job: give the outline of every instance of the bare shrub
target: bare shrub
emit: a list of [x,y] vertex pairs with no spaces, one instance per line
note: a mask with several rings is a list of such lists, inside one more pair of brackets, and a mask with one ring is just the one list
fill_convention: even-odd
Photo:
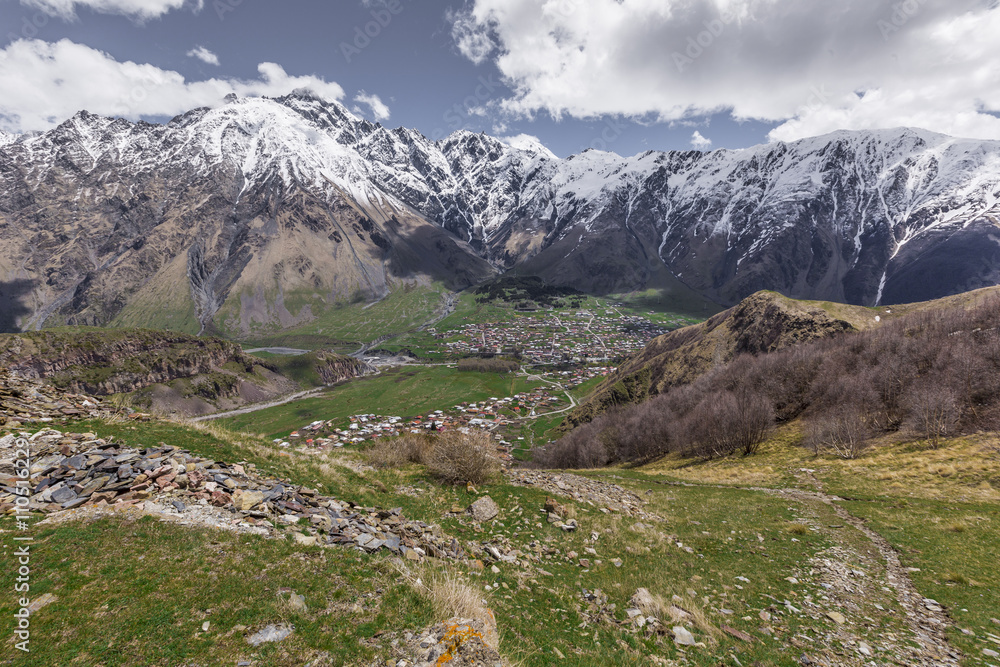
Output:
[[620,462],[646,462],[674,451],[704,458],[756,452],[775,419],[785,422],[806,415],[809,446],[847,458],[858,457],[876,436],[899,431],[903,426],[939,447],[943,437],[980,430],[1000,430],[1000,298],[979,296],[977,302],[948,310],[930,309],[886,322],[877,328],[805,344],[769,354],[739,355],[727,363],[720,362],[689,385],[676,386],[640,405],[622,405],[538,452],[538,461],[549,467],[594,467]]
[[541,468],[562,469],[583,469],[603,467],[609,464],[610,460],[607,449],[600,436],[600,428],[604,419],[599,419],[576,429],[557,441],[533,450],[532,460],[534,465]]
[[909,408],[911,427],[914,431],[928,440],[934,449],[938,449],[942,438],[952,434],[957,428],[961,415],[957,391],[943,384],[927,382],[916,386],[908,393],[906,402]]
[[747,389],[742,389],[735,392],[725,391],[705,399],[691,414],[689,422],[696,455],[707,457],[723,457],[739,452],[748,455],[756,453],[769,434],[774,422],[773,410],[769,402],[762,396]]
[[761,392],[767,396],[773,407],[776,419],[780,421],[789,421],[799,416],[809,405],[810,388],[819,371],[825,357],[822,353],[818,354],[813,350],[821,345],[817,344],[811,348],[794,348],[784,350],[759,358],[751,378],[746,384],[758,387]]
[[500,461],[495,455],[492,441],[489,435],[481,432],[465,433],[457,431],[449,431],[438,435],[434,439],[432,447],[426,457],[426,464],[430,473],[444,483],[455,484],[465,483],[484,484],[496,478],[500,471]]
[[815,419],[807,424],[806,444],[817,453],[829,451],[842,458],[849,459],[856,459],[870,446],[871,430],[861,411],[855,407],[845,407],[838,412]]
[[662,397],[657,397],[618,417],[619,423],[618,447],[614,453],[614,458],[618,461],[643,463],[657,459],[669,453],[677,440],[676,433],[677,418]]
[[420,434],[409,433],[396,438],[378,440],[362,453],[367,463],[377,468],[398,468],[410,463],[426,464],[429,453],[433,447],[434,441],[432,437]]

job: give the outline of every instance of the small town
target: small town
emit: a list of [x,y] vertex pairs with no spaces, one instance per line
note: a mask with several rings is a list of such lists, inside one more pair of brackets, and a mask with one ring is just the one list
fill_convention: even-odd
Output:
[[429,431],[468,430],[475,429],[494,432],[497,440],[504,444],[503,428],[514,423],[571,407],[564,392],[597,377],[603,377],[611,373],[615,368],[604,366],[590,366],[571,370],[553,371],[531,376],[546,383],[532,391],[519,393],[509,397],[492,397],[482,402],[464,402],[445,410],[438,410],[411,417],[379,415],[374,413],[353,415],[345,419],[317,420],[290,433],[287,439],[277,438],[273,443],[284,448],[293,447],[325,450],[359,444],[370,440],[398,436],[407,432],[420,433]]
[[456,330],[445,332],[433,332],[436,339],[443,341],[446,351],[454,355],[481,354],[506,354],[519,353],[528,361],[541,364],[573,361],[580,362],[609,360],[641,350],[654,338],[669,331],[642,317],[621,315],[617,310],[608,310],[606,315],[600,316],[582,309],[569,318],[549,314],[535,317],[521,317],[515,320],[485,324],[467,324]]

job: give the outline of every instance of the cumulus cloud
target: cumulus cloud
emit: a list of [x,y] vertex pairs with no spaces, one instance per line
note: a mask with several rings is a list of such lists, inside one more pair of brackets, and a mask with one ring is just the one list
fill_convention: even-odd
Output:
[[159,17],[173,10],[179,9],[187,5],[197,10],[203,8],[203,0],[21,0],[22,5],[35,8],[51,16],[57,16],[66,20],[75,20],[77,7],[85,7],[95,12],[109,14],[118,14],[128,16],[140,20],[144,20]]
[[204,46],[199,46],[187,52],[186,56],[196,58],[207,64],[219,66],[220,62],[218,56]]
[[259,78],[250,80],[219,78],[188,82],[177,71],[163,70],[152,65],[117,61],[104,52],[67,40],[51,43],[38,40],[18,40],[0,51],[0,128],[12,131],[46,130],[84,109],[97,114],[137,119],[144,117],[172,116],[200,106],[210,106],[220,103],[227,94],[233,93],[242,96],[279,96],[297,89],[308,89],[323,99],[340,100],[345,95],[341,86],[314,76],[292,76],[276,63],[262,63],[258,66]]
[[1000,139],[1000,18],[1000,4],[992,0],[844,0],[826,4],[807,0],[689,0],[680,3],[657,0],[472,0],[463,10],[450,15],[453,37],[461,53],[475,63],[494,62],[515,94],[501,105],[510,113],[528,116],[539,111],[582,118],[619,114],[634,117],[653,115],[663,121],[688,120],[722,112],[738,120],[753,119],[776,123],[772,138],[789,140],[840,129],[916,126],[960,136]]
[[449,10],[446,15],[452,26],[452,36],[461,53],[477,65],[485,61],[497,47],[491,33],[491,20],[487,11],[477,16],[475,8],[471,11],[459,11]]
[[692,134],[691,143],[692,147],[698,150],[708,150],[712,145],[712,140],[705,137],[697,130]]
[[360,90],[353,100],[359,104],[368,107],[373,117],[378,121],[384,121],[389,119],[391,114],[390,110],[387,105],[382,102],[378,95],[372,94],[367,94],[364,90]]

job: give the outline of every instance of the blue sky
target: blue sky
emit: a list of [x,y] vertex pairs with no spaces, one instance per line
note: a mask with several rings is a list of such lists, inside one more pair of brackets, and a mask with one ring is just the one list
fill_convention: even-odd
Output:
[[[996,0],[847,0],[823,5],[803,0],[420,0],[156,0],[0,0],[0,127],[10,131],[42,129],[84,107],[97,113],[160,121],[193,106],[212,103],[230,89],[241,94],[281,94],[295,87],[310,87],[385,125],[412,127],[435,139],[461,128],[503,136],[531,134],[562,157],[592,146],[628,155],[651,149],[738,148],[777,139],[793,139],[838,130],[910,125],[957,135],[1000,139],[1000,49],[993,43],[1000,27]],[[356,98],[378,99],[375,107]],[[272,62],[269,77],[260,67]]]

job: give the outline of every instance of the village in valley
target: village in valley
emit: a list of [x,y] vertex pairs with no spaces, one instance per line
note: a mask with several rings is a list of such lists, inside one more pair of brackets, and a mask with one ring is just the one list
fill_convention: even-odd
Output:
[[287,438],[276,438],[274,443],[283,448],[294,447],[309,450],[329,450],[409,433],[441,432],[451,430],[479,430],[492,433],[501,450],[514,445],[505,439],[508,428],[534,418],[561,413],[575,406],[575,402],[567,391],[585,382],[610,374],[615,368],[607,366],[587,366],[571,370],[553,371],[528,376],[529,380],[537,381],[539,385],[533,390],[502,398],[494,397],[478,402],[467,402],[423,414],[405,417],[373,414],[359,414],[340,419],[316,420],[290,433]]
[[561,314],[546,314],[534,317],[523,317],[505,322],[469,323],[454,331],[440,332],[430,330],[448,353],[455,355],[519,353],[526,362],[538,364],[554,364],[573,361],[586,363],[611,360],[641,350],[652,339],[669,331],[644,318],[626,315],[610,310],[608,315],[597,315],[590,311],[581,310],[568,317]]
[[[463,360],[495,360],[510,364],[524,382],[509,395],[495,395],[483,400],[451,402],[423,409],[419,414],[394,414],[378,411],[328,417],[319,412],[312,414],[313,420],[274,440],[279,447],[310,451],[321,451],[361,445],[368,441],[414,433],[455,430],[488,432],[493,436],[500,454],[508,458],[514,450],[526,448],[578,404],[572,390],[611,374],[622,360],[644,348],[652,339],[689,323],[685,318],[663,319],[617,302],[574,294],[552,293],[549,287],[522,280],[507,280],[467,296],[456,312],[432,326],[383,344],[383,349],[369,351],[364,358],[385,372],[402,360],[409,369],[446,367],[460,373],[483,372],[463,369]],[[546,421],[546,428],[533,429],[534,423]]]

